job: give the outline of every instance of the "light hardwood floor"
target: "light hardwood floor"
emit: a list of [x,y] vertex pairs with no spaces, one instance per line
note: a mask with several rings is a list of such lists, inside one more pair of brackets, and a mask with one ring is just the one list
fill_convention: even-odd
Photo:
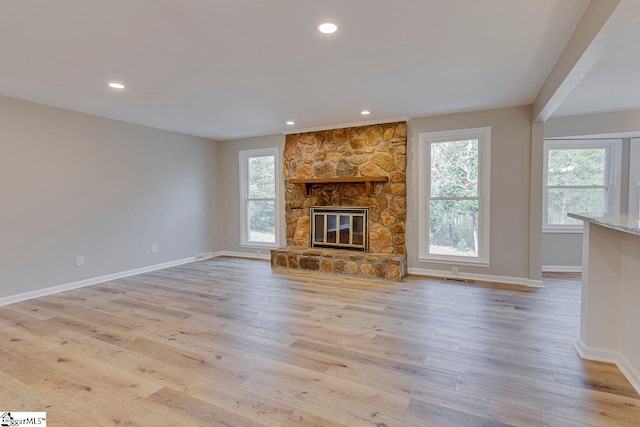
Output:
[[225,258],[218,258],[19,303],[0,308],[0,410],[47,412],[49,425],[110,426],[220,425],[231,426],[502,426],[623,426],[640,425],[640,398],[614,365],[582,361],[573,349],[579,326],[579,283],[575,277],[546,278],[544,289],[526,291],[521,288],[480,285],[412,277],[398,284],[295,273],[272,272],[266,262]]

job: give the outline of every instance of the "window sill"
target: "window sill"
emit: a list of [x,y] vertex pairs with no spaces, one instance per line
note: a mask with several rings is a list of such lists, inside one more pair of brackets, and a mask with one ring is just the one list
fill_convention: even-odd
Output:
[[276,243],[270,243],[248,242],[244,242],[239,244],[240,247],[248,248],[265,249],[276,249],[280,246]]
[[490,267],[489,261],[485,260],[476,260],[460,258],[435,258],[422,256],[418,258],[418,262],[431,263],[442,264],[459,265],[479,267],[487,268]]
[[543,228],[543,234],[581,234],[583,233],[583,229],[582,227],[580,228],[564,228],[566,229],[560,228]]

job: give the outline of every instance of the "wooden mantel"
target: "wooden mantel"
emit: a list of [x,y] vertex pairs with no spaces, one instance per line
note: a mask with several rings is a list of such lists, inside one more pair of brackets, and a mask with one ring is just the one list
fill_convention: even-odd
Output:
[[295,184],[305,184],[306,195],[310,195],[311,186],[315,184],[324,184],[347,183],[364,183],[366,194],[370,195],[374,194],[374,183],[379,182],[388,182],[390,177],[382,176],[351,176],[349,177],[317,178],[295,178],[289,179],[289,182]]

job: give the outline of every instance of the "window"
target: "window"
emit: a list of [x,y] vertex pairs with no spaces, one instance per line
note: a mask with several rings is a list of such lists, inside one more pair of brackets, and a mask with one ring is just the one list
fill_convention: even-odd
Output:
[[279,242],[278,223],[278,183],[276,171],[280,170],[279,165],[277,148],[267,148],[269,149],[247,150],[239,152],[240,170],[241,227],[241,245],[245,246],[272,247],[277,247]]
[[465,264],[489,266],[490,151],[491,127],[439,132],[420,133],[420,156],[419,261]]
[[620,201],[620,184],[621,140],[546,140],[545,144],[544,171],[544,195],[543,228],[545,232],[581,232],[583,228],[581,221],[567,217],[567,212],[582,213],[595,216],[603,216],[609,213],[618,213]]
[[640,215],[640,138],[631,140],[630,153],[629,185],[629,215]]

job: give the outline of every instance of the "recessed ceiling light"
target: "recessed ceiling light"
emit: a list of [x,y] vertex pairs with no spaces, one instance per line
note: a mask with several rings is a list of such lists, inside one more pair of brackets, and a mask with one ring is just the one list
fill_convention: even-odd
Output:
[[112,82],[107,85],[110,87],[116,89],[123,89],[126,87],[123,84],[114,82]]
[[364,115],[369,115],[370,113],[370,111],[366,110],[364,110],[359,114]]
[[337,27],[335,24],[331,23],[324,23],[319,26],[319,31],[325,34],[331,34],[337,31]]
[[293,121],[287,121],[286,124],[289,125],[295,125],[295,122]]

